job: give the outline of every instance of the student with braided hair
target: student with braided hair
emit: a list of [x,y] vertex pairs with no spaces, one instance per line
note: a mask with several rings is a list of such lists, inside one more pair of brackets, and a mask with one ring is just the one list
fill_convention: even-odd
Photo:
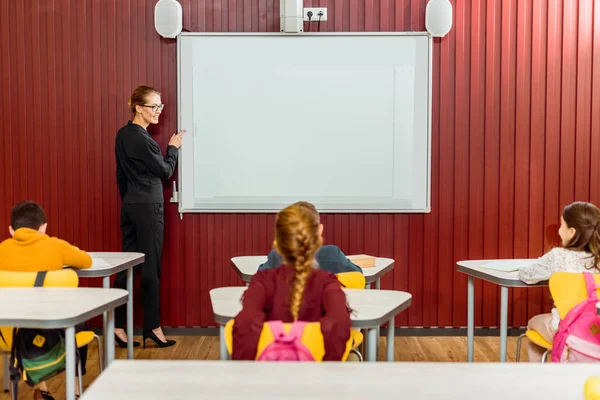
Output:
[[345,296],[335,275],[329,272],[316,268],[315,254],[322,244],[322,228],[317,211],[312,204],[305,202],[298,202],[280,211],[276,217],[274,246],[283,258],[283,264],[277,268],[259,271],[253,278],[243,297],[243,310],[236,316],[233,328],[233,343],[232,360],[255,360],[258,341],[265,321],[280,320],[288,323],[297,320],[308,322],[320,322],[324,340],[325,350],[324,361],[340,361],[345,351],[346,343],[350,336],[350,311],[347,305]]

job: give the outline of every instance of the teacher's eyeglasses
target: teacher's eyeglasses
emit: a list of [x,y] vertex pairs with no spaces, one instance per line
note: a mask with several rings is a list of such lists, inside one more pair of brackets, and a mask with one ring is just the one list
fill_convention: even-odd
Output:
[[154,113],[156,113],[158,111],[162,111],[164,107],[164,104],[159,104],[161,105],[142,105],[142,107],[146,107],[151,108]]

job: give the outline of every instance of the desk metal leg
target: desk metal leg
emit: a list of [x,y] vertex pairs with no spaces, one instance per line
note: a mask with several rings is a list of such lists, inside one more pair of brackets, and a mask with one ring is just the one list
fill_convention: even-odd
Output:
[[9,353],[2,353],[3,365],[2,364],[3,372],[3,386],[4,392],[8,392],[10,387],[9,364]]
[[396,318],[392,317],[389,322],[388,325],[387,340],[386,344],[387,348],[387,360],[388,362],[392,362],[394,361],[395,335],[395,319]]
[[[380,327],[377,327],[377,335],[376,346],[376,350],[377,360],[379,356],[380,340]],[[376,291],[381,289],[380,284],[381,283],[379,277],[378,279],[376,279],[374,287]]]
[[361,345],[360,351],[362,356],[363,356],[363,360],[366,360],[367,358],[367,350],[368,334],[368,330],[366,329],[361,329],[361,333],[363,334],[363,341]]
[[468,348],[467,361],[469,362],[473,362],[474,346],[474,279],[472,276],[468,276],[468,304],[467,337],[467,344]]
[[500,321],[500,362],[506,362],[507,335],[507,328],[508,306],[508,288],[503,286],[501,288],[501,298]]
[[378,347],[376,346],[377,340],[377,328],[369,328],[368,331],[367,338],[368,336],[367,349],[367,361],[372,362],[373,362],[377,361],[376,348]]
[[[365,351],[363,354],[365,355],[365,359],[369,361],[369,357],[368,352],[372,342],[375,347],[375,352],[379,351],[378,350],[378,347],[375,339],[370,339],[370,331],[372,330],[363,330],[363,334],[364,338],[363,340],[363,344]],[[365,290],[370,290],[372,284],[370,283],[366,283],[365,288]],[[376,339],[378,339],[379,335],[377,332],[373,337],[376,335]]]
[[114,309],[107,311],[107,335],[105,339],[105,345],[106,363],[105,367],[106,369],[113,360],[114,360],[115,356],[114,332],[115,322],[114,313]]
[[[107,337],[107,312],[103,312],[103,335],[105,343],[106,343]],[[107,276],[102,278],[102,287],[106,289],[110,289],[110,278],[111,277]],[[107,360],[107,353],[105,350],[104,355],[104,367],[105,369],[108,363]]]
[[133,360],[133,269],[129,268],[127,271],[127,280],[126,282],[128,294],[127,311],[127,356],[129,360]]
[[69,327],[65,329],[66,364],[66,400],[75,400],[75,389],[76,367],[76,352],[75,331],[75,327]]
[[226,345],[225,341],[224,328],[223,324],[219,326],[220,344],[220,360],[228,360],[228,354]]
[[380,342],[381,334],[380,330],[381,328],[379,325],[376,329],[377,333],[376,334],[376,344],[375,348],[376,356],[376,360],[380,359],[379,358],[380,350]]

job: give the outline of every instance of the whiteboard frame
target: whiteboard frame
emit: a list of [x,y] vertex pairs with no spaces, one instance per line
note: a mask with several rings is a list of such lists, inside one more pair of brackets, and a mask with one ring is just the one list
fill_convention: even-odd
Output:
[[[324,213],[338,214],[342,213],[365,214],[400,213],[405,214],[431,213],[431,184],[432,110],[432,80],[433,58],[433,37],[427,32],[310,32],[288,33],[283,34],[279,32],[183,32],[177,36],[177,63],[176,67],[177,75],[177,131],[181,131],[181,113],[180,109],[181,99],[181,37],[188,36],[252,36],[308,36],[428,36],[428,49],[429,57],[428,70],[427,135],[427,171],[426,194],[426,206],[422,209],[393,209],[389,210],[383,209],[356,209],[328,210]],[[178,199],[178,211],[182,217],[184,213],[204,213],[208,214],[225,213],[275,213],[281,211],[278,209],[224,209],[220,210],[208,209],[186,209],[182,208],[183,197],[181,193],[187,189],[180,185]],[[178,181],[182,182],[182,169],[178,167]],[[178,166],[181,165],[182,151],[179,155]]]

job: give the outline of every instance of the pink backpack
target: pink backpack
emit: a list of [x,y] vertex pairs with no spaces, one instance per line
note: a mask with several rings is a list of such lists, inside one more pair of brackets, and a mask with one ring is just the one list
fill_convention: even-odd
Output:
[[268,323],[275,340],[265,348],[257,359],[259,361],[315,361],[313,356],[301,340],[306,322],[298,321],[294,321],[288,335],[284,332],[282,321],[269,321]]
[[588,298],[571,309],[559,324],[559,328],[554,337],[552,351],[552,362],[596,362],[600,361],[600,315],[597,315],[596,306],[598,301],[596,290],[600,285],[595,285],[593,274],[589,273],[583,273],[585,279],[588,296]]

